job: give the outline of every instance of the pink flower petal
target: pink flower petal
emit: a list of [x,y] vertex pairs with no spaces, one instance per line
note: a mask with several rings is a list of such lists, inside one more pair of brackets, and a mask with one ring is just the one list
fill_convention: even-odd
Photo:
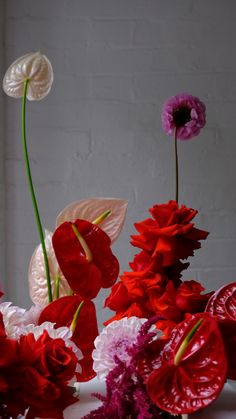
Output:
[[75,202],[71,204],[64,208],[58,216],[56,222],[56,227],[57,227],[67,220],[72,222],[79,218],[92,222],[106,211],[110,210],[112,212],[98,225],[110,238],[112,243],[117,239],[122,229],[125,220],[128,202],[128,201],[120,199],[112,198],[90,198],[92,199],[83,200]]
[[[31,259],[29,266],[28,275],[29,287],[29,291],[31,299],[35,304],[42,306],[46,306],[48,303],[48,297],[47,282],[45,270],[44,259],[41,244],[36,249]],[[68,284],[59,267],[52,245],[52,233],[46,230],[45,242],[48,258],[50,273],[52,289],[53,295],[55,295],[55,279],[58,274],[60,279],[59,286],[59,296],[67,296],[70,292],[70,288]]]

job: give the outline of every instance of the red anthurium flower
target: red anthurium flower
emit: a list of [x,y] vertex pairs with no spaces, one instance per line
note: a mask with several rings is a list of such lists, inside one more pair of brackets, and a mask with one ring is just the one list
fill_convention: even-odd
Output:
[[140,234],[132,237],[132,244],[144,250],[157,257],[161,255],[163,266],[169,266],[175,264],[178,260],[187,258],[193,255],[194,250],[200,248],[200,243],[199,241],[206,238],[208,234],[207,232],[197,229],[191,221],[196,216],[197,212],[184,206],[179,207],[177,202],[173,201],[169,201],[169,203],[155,206],[149,210],[154,219],[148,219],[135,224],[136,229]]
[[192,313],[192,314],[196,313],[203,312],[209,299],[214,292],[212,292],[205,294],[200,293],[206,289],[199,283],[193,280],[190,281],[185,281],[178,287],[176,297],[176,304],[180,310],[186,313]]
[[236,380],[236,359],[235,355],[236,349],[236,282],[233,282],[224,286],[214,293],[207,304],[206,311],[211,313],[212,315],[216,316],[223,338],[227,355],[228,361],[228,367],[227,378]]
[[119,265],[117,259],[112,253],[110,245],[111,245],[110,239],[105,232],[101,230],[98,226],[87,221],[78,219],[74,223],[70,222],[65,222],[58,227],[54,233],[52,240],[54,249],[60,268],[73,291],[79,294],[84,298],[88,298],[92,299],[96,297],[101,287],[108,288],[112,286],[116,280],[119,272]]
[[220,329],[224,343],[226,353],[228,361],[228,365],[227,378],[228,379],[236,380],[236,355],[235,357],[236,350],[236,321],[230,320],[223,320],[219,319],[218,321],[218,325]]
[[192,316],[187,320],[178,325],[172,332],[169,341],[164,348],[160,356],[156,361],[155,368],[147,380],[147,390],[152,400],[156,403],[158,407],[173,414],[178,414],[191,413],[207,406],[216,399],[224,384],[227,370],[227,359],[225,353],[224,345],[218,325],[215,319],[207,313],[203,313]]
[[236,321],[236,282],[234,282],[224,286],[214,293],[207,304],[206,311],[216,316],[220,319],[228,319]]
[[93,302],[87,299],[83,299],[79,295],[62,297],[45,307],[40,316],[39,320],[39,324],[48,321],[55,323],[57,327],[65,326],[70,327],[77,309],[82,301],[84,300],[84,302],[78,317],[75,329],[73,333],[72,339],[82,352],[83,354],[83,358],[80,362],[82,369],[82,373],[77,375],[78,381],[88,381],[96,375],[92,368],[93,364],[93,360],[91,355],[94,348],[94,341],[98,334],[98,329],[97,325],[96,312]]

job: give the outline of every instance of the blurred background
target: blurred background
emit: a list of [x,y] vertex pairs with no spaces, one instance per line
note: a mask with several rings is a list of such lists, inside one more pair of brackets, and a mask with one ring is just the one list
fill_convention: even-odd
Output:
[[[124,229],[113,250],[119,259],[122,271],[127,269],[135,251],[129,243],[129,236],[134,233],[133,223],[148,216],[148,210],[154,203],[163,203],[174,198],[174,140],[162,133],[161,122],[162,103],[169,97],[185,91],[198,96],[207,106],[207,125],[199,136],[187,142],[179,142],[180,186],[180,202],[199,211],[196,221],[198,227],[210,231],[209,237],[191,261],[190,267],[184,274],[184,279],[193,279],[203,282],[208,290],[236,280],[236,141],[235,135],[236,113],[236,54],[235,50],[236,28],[236,1],[230,0],[0,0],[0,65],[1,77],[12,62],[21,55],[38,50],[47,55],[54,68],[55,80],[50,94],[42,101],[27,104],[28,137],[33,177],[43,223],[50,230],[54,229],[56,216],[66,205],[74,201],[90,197],[119,197],[129,200],[128,214]],[[30,305],[27,288],[27,270],[32,253],[39,242],[24,169],[20,132],[21,118],[21,102],[7,97],[1,91],[0,99],[0,282],[6,294],[6,298],[26,307]],[[107,310],[101,310],[106,292],[102,292],[97,299],[100,323],[111,315]]]

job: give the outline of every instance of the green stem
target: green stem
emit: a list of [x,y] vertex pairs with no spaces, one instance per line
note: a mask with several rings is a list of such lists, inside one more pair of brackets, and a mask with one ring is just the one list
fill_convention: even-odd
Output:
[[44,238],[44,235],[41,222],[38,208],[33,185],[29,160],[26,137],[26,100],[27,92],[29,81],[27,78],[24,83],[24,92],[22,100],[22,144],[23,148],[25,165],[30,191],[37,226],[41,244],[44,258],[46,277],[47,279],[48,297],[49,302],[52,302],[52,293],[49,266],[46,249]]
[[179,176],[178,161],[178,157],[177,136],[177,127],[175,130],[174,140],[175,144],[175,173],[176,187],[175,192],[176,190],[176,195],[175,199],[178,204],[179,192]]

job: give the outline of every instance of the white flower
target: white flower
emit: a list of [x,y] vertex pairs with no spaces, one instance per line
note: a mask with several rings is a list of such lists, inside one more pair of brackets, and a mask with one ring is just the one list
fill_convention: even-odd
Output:
[[[133,317],[128,318],[126,317],[118,321],[114,321],[104,328],[100,334],[94,341],[95,348],[92,355],[94,361],[93,366],[99,380],[104,380],[109,372],[115,368],[116,364],[113,358],[116,356],[128,365],[130,360],[130,356],[127,352],[127,348],[131,348],[136,342],[137,336],[141,327],[148,319]],[[157,337],[161,336],[161,334],[153,325],[149,330],[157,332]]]
[[9,338],[13,338],[17,339],[19,336],[19,331],[21,327],[23,324],[24,315],[26,311],[26,310],[17,306],[12,306],[12,302],[5,302],[0,304],[0,312],[2,313],[3,317],[3,321],[6,333],[6,334]]
[[[48,292],[44,258],[41,243],[34,252],[29,265],[28,275],[29,287],[29,291],[31,299],[34,303],[44,307],[48,304]],[[52,291],[56,298],[55,291],[55,280],[58,275],[59,279],[59,297],[65,296],[70,294],[70,289],[69,285],[61,271],[58,264],[53,247],[52,242],[52,234],[49,230],[45,230],[45,243],[47,254],[49,266],[51,282]]]
[[11,302],[5,302],[0,304],[0,312],[2,312],[4,325],[7,337],[15,339],[19,339],[20,335],[24,334],[25,327],[29,324],[36,325],[40,314],[43,309],[39,306],[32,306],[28,311],[22,308],[17,306],[13,306]]
[[27,54],[19,58],[11,64],[4,77],[3,84],[3,89],[7,95],[16,98],[22,97],[24,92],[24,83],[27,78],[29,81],[27,93],[27,98],[32,101],[35,100],[42,100],[49,92],[53,82],[53,70],[50,62],[47,57],[39,52]]

